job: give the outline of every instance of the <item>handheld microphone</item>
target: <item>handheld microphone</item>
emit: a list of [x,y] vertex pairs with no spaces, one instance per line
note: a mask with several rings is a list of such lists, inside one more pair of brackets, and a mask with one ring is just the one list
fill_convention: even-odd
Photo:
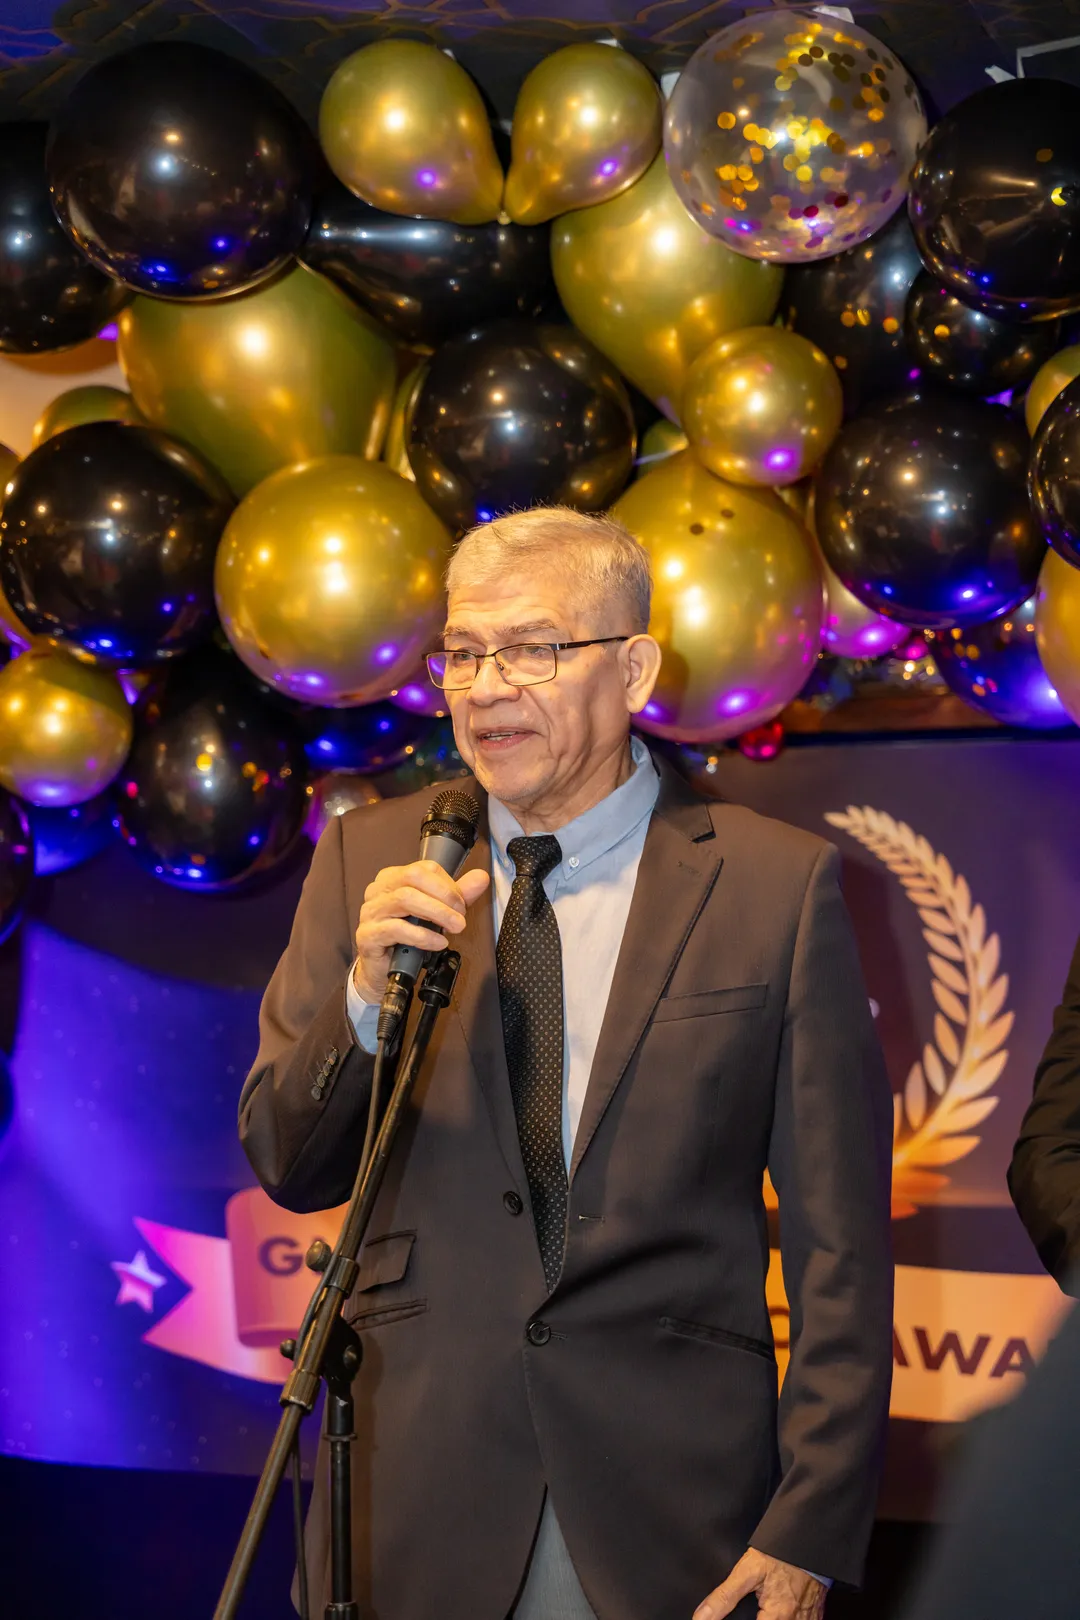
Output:
[[[422,824],[419,859],[434,861],[452,877],[456,876],[475,841],[481,807],[470,794],[451,788],[439,794],[433,802]],[[376,1037],[381,1041],[392,1040],[407,1010],[413,987],[427,953],[420,948],[399,943],[392,955],[387,985],[381,1003]],[[408,921],[423,927],[433,926],[422,919],[410,917]]]

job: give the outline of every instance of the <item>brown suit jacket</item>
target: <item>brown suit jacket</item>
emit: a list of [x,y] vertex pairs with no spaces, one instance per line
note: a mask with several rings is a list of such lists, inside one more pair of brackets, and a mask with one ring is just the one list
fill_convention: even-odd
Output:
[[[546,1484],[584,1589],[600,1620],[686,1620],[748,1545],[841,1581],[858,1582],[873,1513],[891,1373],[890,1096],[831,845],[738,807],[704,800],[661,764],[662,790],[650,825],[574,1149],[564,1272],[549,1296],[532,1226],[503,1049],[490,903],[471,910],[454,1007],[442,1019],[375,1212],[358,1287],[346,1311],[365,1339],[354,1476],[356,1581],[363,1611],[387,1620],[504,1620],[528,1561]],[[241,1097],[241,1137],[260,1182],[286,1208],[314,1211],[348,1197],[361,1144],[372,1060],[355,1045],[344,996],[364,887],[381,867],[413,860],[430,791],[335,819],[318,844],[286,951],[263,999],[260,1050]],[[764,1288],[769,1246],[761,1183],[767,1166],[777,1189],[793,1352],[778,1411],[776,1366]],[[328,1553],[325,1486],[318,1483],[309,1520],[309,1549],[317,1587]],[[490,865],[485,823],[468,864]]]

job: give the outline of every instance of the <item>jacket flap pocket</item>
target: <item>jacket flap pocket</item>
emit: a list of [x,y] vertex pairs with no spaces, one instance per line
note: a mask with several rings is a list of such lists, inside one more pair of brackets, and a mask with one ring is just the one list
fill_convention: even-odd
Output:
[[698,993],[663,997],[658,1003],[653,1018],[654,1022],[728,1012],[764,1008],[768,986],[764,983],[722,988]]
[[416,1236],[415,1232],[399,1232],[372,1239],[366,1242],[361,1256],[359,1274],[354,1289],[354,1293],[401,1281],[405,1275]]

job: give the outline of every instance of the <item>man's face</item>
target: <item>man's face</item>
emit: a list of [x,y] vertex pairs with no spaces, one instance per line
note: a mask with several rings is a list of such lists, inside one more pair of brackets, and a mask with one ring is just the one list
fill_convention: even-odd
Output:
[[[655,680],[653,643],[645,636],[631,640],[559,653],[557,677],[542,684],[517,688],[506,683],[493,659],[484,661],[470,690],[447,692],[459,752],[485,790],[510,806],[554,818],[555,825],[573,818],[610,788],[593,789],[617,768],[625,750],[630,714],[644,706]],[[483,653],[515,643],[576,641],[632,633],[625,611],[613,605],[608,614],[582,605],[574,588],[572,552],[559,567],[531,567],[480,583],[460,583],[450,596],[444,645]]]

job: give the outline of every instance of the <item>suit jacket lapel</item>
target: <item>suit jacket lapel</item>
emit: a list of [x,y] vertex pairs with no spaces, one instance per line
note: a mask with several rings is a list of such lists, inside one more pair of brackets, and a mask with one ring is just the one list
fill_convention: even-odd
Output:
[[722,865],[707,805],[662,759],[654,758],[662,783],[641,856],[634,893],[594,1059],[575,1142],[570,1174],[572,1179],[641,1038]]

